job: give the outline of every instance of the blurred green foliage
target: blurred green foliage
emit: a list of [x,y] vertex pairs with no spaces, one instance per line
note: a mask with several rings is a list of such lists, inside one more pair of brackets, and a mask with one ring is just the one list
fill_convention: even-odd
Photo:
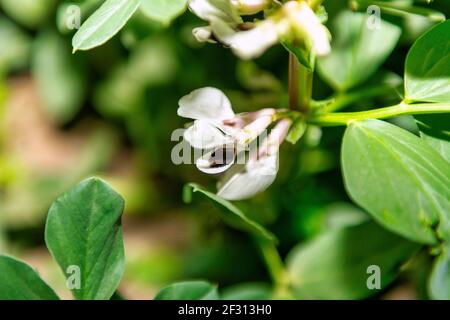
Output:
[[[265,283],[270,281],[253,241],[224,225],[214,213],[218,209],[206,202],[194,201],[192,205],[182,204],[182,186],[192,180],[211,187],[215,180],[197,172],[194,166],[171,164],[170,153],[176,142],[170,141],[171,131],[182,126],[183,120],[176,116],[178,98],[193,90],[207,85],[221,88],[230,98],[236,112],[256,110],[265,107],[287,107],[287,51],[280,46],[270,49],[263,57],[251,62],[238,60],[228,49],[215,45],[197,43],[190,31],[202,23],[189,12],[174,20],[171,25],[148,13],[146,7],[136,13],[111,41],[91,51],[71,54],[71,38],[76,30],[69,30],[64,23],[65,11],[71,3],[80,4],[83,22],[103,1],[0,0],[0,251],[19,251],[43,244],[43,238],[21,247],[16,240],[37,228],[42,228],[49,206],[57,196],[88,176],[97,175],[109,182],[127,200],[126,217],[157,220],[166,214],[188,217],[186,224],[194,224],[181,248],[164,248],[129,259],[125,279],[160,286],[175,280],[190,278],[204,278],[224,286],[245,282],[263,282],[238,289],[232,287],[223,294],[227,298],[269,297]],[[297,149],[287,144],[282,150],[280,173],[274,187],[251,200],[236,204],[236,209],[245,211],[248,217],[273,231],[283,257],[299,242],[319,240],[307,245],[301,255],[325,255],[332,249],[345,267],[349,261],[343,256],[348,242],[357,242],[368,235],[355,227],[369,228],[357,209],[347,204],[349,199],[345,192],[339,167],[339,152],[343,129],[308,127]],[[385,17],[401,44],[390,46],[382,56],[393,50],[385,62],[382,58],[372,70],[351,84],[336,78],[337,71],[327,66],[327,60],[319,64],[321,76],[314,79],[314,97],[318,100],[328,99],[334,85],[341,89],[343,105],[351,99],[351,110],[362,110],[394,100],[399,96],[397,76],[402,74],[406,53],[414,40],[434,23],[429,19],[416,15],[399,16],[394,14]],[[380,251],[398,240],[404,261],[414,250],[414,245],[387,233],[385,240],[372,245]],[[375,79],[390,78],[382,88],[355,101],[351,96]],[[367,293],[345,287],[344,292],[324,294],[329,289],[316,287],[318,297],[368,297]],[[347,1],[327,1],[330,25],[342,17],[337,14],[347,9]],[[450,7],[446,1],[435,1],[430,7],[449,15]],[[26,107],[16,112],[21,101],[19,95],[31,95]],[[41,153],[48,156],[44,163],[35,159]],[[315,265],[306,261],[304,268],[318,269]],[[325,235],[331,223],[337,231]],[[448,259],[436,268],[448,268]],[[320,271],[330,276],[325,264]],[[40,121],[24,121],[31,117]],[[20,90],[25,80],[26,90]],[[174,234],[164,234],[169,240]]]

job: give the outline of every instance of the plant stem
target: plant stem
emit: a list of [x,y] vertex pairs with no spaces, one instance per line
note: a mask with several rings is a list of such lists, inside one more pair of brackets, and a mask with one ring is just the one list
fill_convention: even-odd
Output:
[[289,106],[291,110],[299,110],[304,113],[308,112],[310,108],[312,95],[312,89],[313,73],[299,63],[297,57],[293,53],[289,53]]
[[383,119],[403,115],[422,114],[445,113],[450,113],[450,103],[430,103],[408,104],[402,102],[397,105],[388,107],[358,112],[320,114],[308,119],[308,123],[317,124],[323,126],[334,126],[347,125],[354,121],[359,121],[367,119]]
[[312,94],[312,89],[313,73],[308,70],[302,65],[298,63],[298,72],[299,100],[298,102],[300,111],[306,113],[310,110]]
[[276,288],[280,289],[285,287],[287,283],[287,277],[283,262],[274,244],[264,239],[255,239],[260,249],[263,258]]
[[298,109],[298,94],[299,96],[298,88],[299,90],[298,81],[298,66],[299,64],[297,59],[293,53],[289,53],[289,70],[288,81],[289,105],[289,109],[294,110]]

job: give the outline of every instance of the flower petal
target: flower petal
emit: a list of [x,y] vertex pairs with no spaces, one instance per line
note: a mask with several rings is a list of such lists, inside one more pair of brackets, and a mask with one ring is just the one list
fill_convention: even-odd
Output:
[[237,11],[231,4],[230,0],[190,0],[189,5],[190,10],[196,15],[202,19],[206,21],[210,21],[214,19],[219,19],[229,24],[237,24],[242,23],[242,19],[237,12]]
[[225,120],[234,118],[235,115],[231,107],[231,104],[227,97],[218,89],[209,87],[199,89],[195,90],[189,94],[181,98],[179,102],[179,107],[177,112],[179,116],[187,118],[196,119],[209,120],[213,122],[219,122]]
[[275,180],[278,168],[277,169],[278,161],[278,153],[273,155],[261,158],[255,161],[251,161],[241,170],[235,173],[229,172],[225,177],[219,188],[217,195],[224,199],[234,201],[247,199],[252,197],[258,193],[265,191]]
[[234,164],[236,155],[235,150],[233,144],[228,146],[223,146],[216,148],[197,159],[196,164],[197,168],[201,171],[208,174],[217,174],[225,171],[231,167]]
[[276,24],[270,20],[266,20],[258,24],[251,30],[235,32],[222,21],[218,20],[213,20],[211,23],[212,30],[218,39],[227,45],[230,46],[236,55],[243,59],[249,59],[256,58],[263,54],[267,49],[278,42],[278,34]]
[[193,29],[192,32],[193,35],[195,39],[199,42],[205,42],[213,43],[217,42],[213,40],[212,37],[212,31],[210,27],[208,26],[204,26],[206,27],[198,27]]
[[184,133],[184,137],[189,143],[192,147],[200,149],[209,149],[231,143],[231,139],[220,130],[208,121],[202,120],[196,120],[193,125],[188,128]]

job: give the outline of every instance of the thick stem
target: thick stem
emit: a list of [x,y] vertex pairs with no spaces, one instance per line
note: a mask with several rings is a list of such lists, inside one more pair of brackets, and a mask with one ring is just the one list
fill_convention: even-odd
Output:
[[298,60],[294,54],[290,53],[289,56],[289,105],[291,110],[299,110],[306,114],[309,111],[311,103],[313,74],[311,72],[298,62]]
[[422,114],[445,113],[450,113],[450,103],[428,103],[412,104],[400,103],[400,104],[388,107],[358,112],[337,113],[321,114],[308,119],[309,123],[317,124],[323,126],[334,126],[347,125],[354,121],[359,121],[367,119],[384,119],[402,115]]
[[295,110],[298,109],[298,97],[299,93],[298,76],[298,65],[299,65],[298,61],[296,57],[293,53],[289,53],[289,76],[288,80],[289,88],[288,86],[289,98],[289,106],[291,110]]
[[303,65],[299,64],[298,69],[299,100],[298,102],[300,111],[306,113],[310,110],[312,94],[312,89],[313,73],[306,69]]

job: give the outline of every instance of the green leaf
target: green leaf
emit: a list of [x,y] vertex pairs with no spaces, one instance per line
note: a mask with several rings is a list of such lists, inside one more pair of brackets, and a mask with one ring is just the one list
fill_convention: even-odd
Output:
[[161,23],[165,25],[170,25],[171,21],[183,13],[186,9],[188,0],[141,0],[141,9],[144,14],[150,18]]
[[411,48],[406,58],[405,75],[405,99],[409,102],[450,102],[450,47],[449,43],[450,25],[450,19],[437,25],[417,40]]
[[57,300],[59,299],[55,292],[50,288],[28,264],[11,257],[3,255],[0,255],[0,300]]
[[242,283],[240,284],[234,285],[223,290],[222,295],[221,293],[222,300],[269,300],[272,296],[272,289],[270,285],[265,283]]
[[376,72],[392,51],[397,43],[401,33],[401,29],[397,26],[380,19],[380,25],[371,27],[371,24],[367,22],[370,16],[362,13],[354,13],[347,11],[342,11],[333,22],[333,25],[335,32],[332,43],[332,52],[327,56],[318,60],[318,70],[321,77],[337,90],[344,91],[363,83],[371,77]]
[[191,183],[186,185],[183,191],[183,198],[186,203],[190,203],[192,200],[192,192],[198,192],[217,205],[224,221],[230,226],[240,230],[248,232],[254,235],[273,242],[277,241],[275,236],[261,225],[250,219],[238,208],[233,204],[204,189],[200,186],[196,184]]
[[205,281],[188,281],[184,282],[175,283],[165,287],[158,292],[154,299],[155,300],[215,300],[219,299],[217,287]]
[[449,238],[448,214],[450,213],[450,166],[438,153],[422,140],[413,134],[389,123],[378,120],[368,120],[351,123],[345,132],[342,149],[342,168],[347,191],[354,201],[370,213],[373,217],[387,228],[408,238],[423,243],[436,243],[436,236]]
[[429,290],[430,294],[433,299],[444,300],[450,300],[450,256],[444,252],[434,261],[434,266],[431,273],[429,281]]
[[88,18],[74,36],[72,41],[73,51],[82,50],[88,50],[103,44],[119,32],[135,12],[138,8],[140,4],[140,0],[106,0],[103,5]]
[[307,47],[305,43],[297,44],[287,40],[282,42],[282,44],[285,48],[287,50],[296,56],[297,59],[299,63],[305,67],[308,71],[313,72],[315,68],[316,57],[315,56],[311,49]]
[[374,284],[370,278],[375,273],[371,270],[371,266],[379,267],[380,272],[379,285],[382,290],[396,278],[400,265],[406,261],[419,246],[385,230],[372,221],[368,221],[358,225],[354,225],[342,228],[332,228],[308,242],[295,247],[289,254],[287,260],[287,266],[295,296],[304,299],[362,299],[381,292],[376,288],[369,289],[367,284]]
[[423,140],[440,153],[443,158],[450,162],[450,114],[443,114],[439,115],[416,115],[415,117],[420,131],[421,137]]
[[86,72],[85,65],[79,60],[80,56],[73,56],[70,52],[70,45],[54,31],[44,31],[38,37],[34,46],[32,65],[33,74],[37,84],[39,92],[44,104],[44,110],[51,119],[59,124],[64,124],[71,120],[81,108],[83,104],[86,92]]
[[82,182],[56,200],[50,209],[47,219],[45,234],[46,243],[52,255],[68,278],[72,275],[68,271],[68,267],[78,267],[80,272],[81,286],[72,290],[74,296],[78,299],[93,299],[100,300],[109,299],[113,294],[118,286],[124,271],[124,249],[122,237],[121,218],[124,207],[124,200],[102,180],[95,178],[91,178]]

